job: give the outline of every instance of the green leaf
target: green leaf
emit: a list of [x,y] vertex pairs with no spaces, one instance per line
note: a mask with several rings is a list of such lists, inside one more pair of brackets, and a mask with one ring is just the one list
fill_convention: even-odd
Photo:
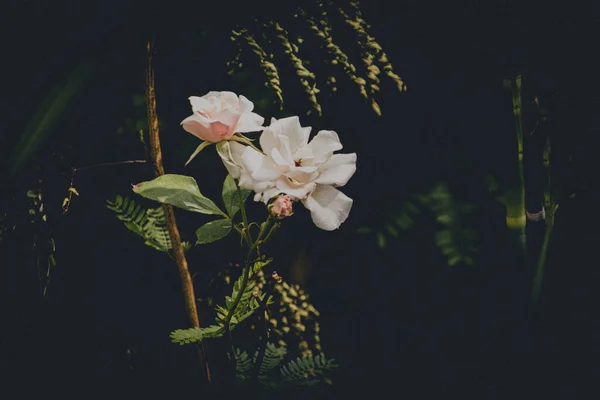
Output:
[[262,269],[267,265],[271,263],[273,259],[271,258],[263,260],[257,260],[253,265],[253,269],[254,273],[256,273]]
[[242,203],[244,202],[251,192],[250,190],[242,188],[238,188],[237,184],[230,174],[228,175],[225,180],[223,185],[222,196],[225,207],[231,219],[233,219],[235,215],[240,209]]
[[181,208],[189,211],[207,214],[221,215],[227,218],[227,215],[211,200],[202,195],[195,180],[191,177],[182,175],[172,174],[166,174],[156,178],[151,181],[141,182],[133,187],[134,192],[144,197]]
[[204,244],[211,243],[215,241],[219,240],[227,236],[230,232],[232,228],[232,224],[231,219],[227,218],[225,219],[215,220],[201,226],[196,232],[197,240],[196,244]]
[[378,232],[377,237],[377,239],[378,247],[382,249],[383,248],[384,248],[386,244],[386,240],[385,236],[382,232]]

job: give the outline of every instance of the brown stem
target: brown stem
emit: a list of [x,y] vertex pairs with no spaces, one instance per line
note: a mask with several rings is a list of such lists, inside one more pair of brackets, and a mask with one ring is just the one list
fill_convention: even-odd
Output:
[[[200,327],[199,319],[197,310],[193,284],[189,271],[187,262],[182,245],[172,206],[167,204],[162,204],[172,245],[172,251],[180,276],[187,314],[192,327]],[[146,88],[147,114],[149,127],[149,141],[151,161],[157,176],[164,175],[165,173],[162,161],[162,156],[160,144],[159,133],[158,118],[156,112],[156,100],[154,82],[154,73],[152,65],[152,45],[150,40],[147,45]],[[204,366],[208,382],[211,381],[210,369],[204,353],[203,345],[200,342],[199,349],[199,354],[201,362]]]

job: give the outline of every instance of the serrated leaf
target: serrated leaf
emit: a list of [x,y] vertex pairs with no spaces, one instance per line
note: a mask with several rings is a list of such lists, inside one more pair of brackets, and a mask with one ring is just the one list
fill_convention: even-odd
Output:
[[174,174],[166,174],[149,181],[141,182],[133,187],[134,192],[144,197],[191,211],[206,214],[221,215],[227,218],[227,215],[211,200],[202,195],[196,182],[192,177]]
[[196,244],[204,244],[211,243],[224,238],[231,232],[232,227],[232,223],[230,219],[226,217],[226,219],[215,220],[203,225],[196,232],[197,240]]

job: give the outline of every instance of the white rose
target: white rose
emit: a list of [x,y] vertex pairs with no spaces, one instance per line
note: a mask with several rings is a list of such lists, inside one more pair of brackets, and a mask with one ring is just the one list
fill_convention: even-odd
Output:
[[261,200],[266,203],[273,197],[281,193],[287,194],[292,200],[301,200],[305,207],[310,210],[313,221],[319,228],[326,230],[336,230],[347,218],[353,201],[334,187],[344,186],[356,170],[356,154],[332,154],[342,148],[338,135],[333,131],[321,131],[309,142],[310,127],[301,127],[298,117],[291,117],[278,120],[272,119],[271,125],[263,131],[260,140],[263,154],[251,148],[233,142],[228,147],[230,152],[218,151],[234,179],[238,175],[240,186],[256,191],[255,201]]

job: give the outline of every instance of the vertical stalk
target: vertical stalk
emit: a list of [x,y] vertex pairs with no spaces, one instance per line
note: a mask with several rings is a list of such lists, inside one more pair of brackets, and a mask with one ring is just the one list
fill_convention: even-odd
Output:
[[537,308],[541,292],[545,266],[549,244],[551,238],[555,214],[558,208],[558,204],[553,201],[551,189],[550,161],[551,143],[550,136],[547,136],[543,152],[543,164],[547,174],[546,187],[544,195],[544,203],[546,227],[542,246],[535,273],[531,295],[531,304],[533,309]]
[[517,148],[518,152],[517,167],[517,171],[515,185],[508,190],[503,199],[507,209],[506,222],[508,228],[517,233],[524,257],[526,254],[526,234],[525,230],[526,224],[525,190],[523,172],[523,119],[522,100],[521,95],[522,77],[519,73],[516,78],[514,87],[510,81],[505,82],[512,92],[512,97],[513,113],[515,118],[517,137]]
[[[172,245],[172,251],[178,270],[181,281],[186,310],[189,321],[192,326],[196,328],[200,327],[200,323],[197,310],[193,284],[184,252],[173,209],[171,205],[162,204]],[[149,128],[149,140],[151,161],[155,171],[156,176],[164,175],[165,173],[162,161],[162,154],[160,145],[158,121],[156,110],[156,100],[154,82],[154,73],[152,63],[152,45],[148,41],[147,48],[146,83],[146,90],[147,112]],[[198,347],[200,360],[205,370],[207,381],[211,381],[210,370],[204,352],[203,344],[201,342]]]

